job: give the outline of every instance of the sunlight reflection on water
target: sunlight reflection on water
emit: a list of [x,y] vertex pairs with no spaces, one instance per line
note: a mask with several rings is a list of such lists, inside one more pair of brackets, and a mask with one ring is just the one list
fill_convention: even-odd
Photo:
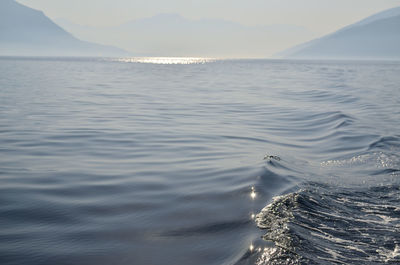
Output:
[[159,64],[203,64],[213,62],[217,61],[215,60],[217,59],[207,58],[185,57],[137,57],[133,58],[120,58],[116,60],[120,62],[135,63],[140,63]]

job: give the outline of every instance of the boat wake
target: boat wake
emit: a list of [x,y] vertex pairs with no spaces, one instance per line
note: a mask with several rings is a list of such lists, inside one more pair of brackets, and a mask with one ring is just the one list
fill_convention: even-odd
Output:
[[259,228],[264,229],[267,233],[262,237],[273,244],[273,246],[262,250],[256,264],[315,264],[338,263],[353,264],[400,263],[400,186],[396,185],[355,189],[343,189],[317,183],[308,183],[305,188],[297,192],[277,197],[256,216],[256,222]]

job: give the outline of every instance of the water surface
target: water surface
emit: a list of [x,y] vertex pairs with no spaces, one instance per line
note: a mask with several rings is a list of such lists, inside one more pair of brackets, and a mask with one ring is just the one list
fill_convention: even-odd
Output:
[[198,60],[192,57],[187,63],[128,59],[9,58],[0,58],[0,264],[291,264],[295,262],[307,264],[347,263],[364,264],[397,263],[400,259],[400,180],[400,62],[290,61],[252,60]]

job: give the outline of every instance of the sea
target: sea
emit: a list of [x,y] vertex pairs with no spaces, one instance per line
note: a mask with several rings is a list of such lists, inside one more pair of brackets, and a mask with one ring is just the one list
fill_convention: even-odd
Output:
[[223,60],[200,58],[68,58],[0,57],[0,265],[204,265],[323,264],[400,264],[400,61]]

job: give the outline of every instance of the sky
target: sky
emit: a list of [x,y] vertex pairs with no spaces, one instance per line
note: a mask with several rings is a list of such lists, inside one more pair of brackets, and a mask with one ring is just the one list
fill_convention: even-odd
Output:
[[210,18],[225,19],[247,25],[262,25],[285,24],[303,26],[317,34],[326,34],[378,12],[393,7],[400,6],[400,0],[17,0],[22,4],[44,11],[46,15],[53,19],[64,18],[81,25],[102,26],[108,26],[120,24],[128,21],[151,16],[162,13],[177,13],[187,18],[195,19]]

